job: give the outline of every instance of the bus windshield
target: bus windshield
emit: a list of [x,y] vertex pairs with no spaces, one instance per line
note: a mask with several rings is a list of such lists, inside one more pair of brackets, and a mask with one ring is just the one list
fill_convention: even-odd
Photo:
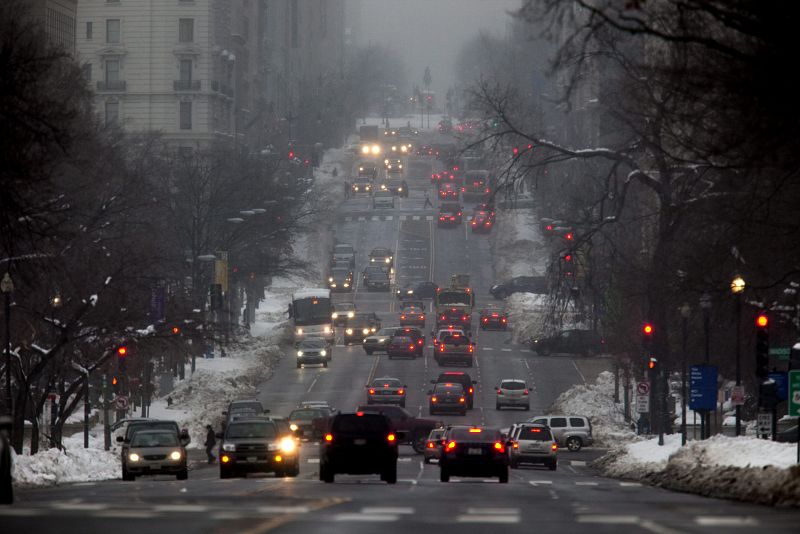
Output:
[[329,298],[319,297],[310,297],[308,298],[298,299],[293,301],[293,316],[295,325],[299,326],[321,324],[330,323],[331,303]]
[[451,292],[443,291],[438,294],[437,300],[438,304],[442,305],[459,304],[470,305],[472,301],[471,300],[471,294],[466,292]]

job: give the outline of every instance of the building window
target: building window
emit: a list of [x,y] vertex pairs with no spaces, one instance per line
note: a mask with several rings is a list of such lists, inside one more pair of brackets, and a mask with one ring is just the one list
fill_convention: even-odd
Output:
[[116,44],[120,43],[120,19],[106,19],[106,42],[110,44]]
[[292,48],[298,48],[299,44],[299,21],[298,4],[297,0],[291,0],[291,44]]
[[86,39],[90,41],[93,37],[93,24],[91,21],[87,21],[89,22],[86,22]]
[[120,80],[120,62],[116,59],[111,60],[105,60],[105,80],[107,83],[112,82],[116,82]]
[[84,77],[86,81],[91,81],[92,79],[92,64],[90,63],[85,63],[82,67],[82,72]]
[[189,101],[180,101],[180,130],[192,130],[192,103]]
[[192,79],[192,60],[186,59],[180,61],[180,80],[184,82],[190,82]]
[[109,126],[118,124],[119,114],[119,101],[107,101],[105,104],[105,124]]
[[184,43],[189,43],[193,42],[193,27],[194,19],[188,18],[180,18],[179,21],[179,42]]

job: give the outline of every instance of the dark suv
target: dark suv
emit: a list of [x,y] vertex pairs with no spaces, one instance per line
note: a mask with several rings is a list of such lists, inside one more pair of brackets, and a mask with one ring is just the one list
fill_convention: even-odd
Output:
[[522,292],[538,294],[548,294],[548,289],[546,277],[542,276],[518,276],[502,283],[496,284],[490,288],[490,292],[495,299],[503,299],[515,293]]
[[460,383],[441,382],[434,385],[433,389],[429,393],[429,413],[432,415],[443,412],[448,413],[454,412],[465,417],[467,409],[464,387]]
[[389,419],[393,430],[403,433],[403,437],[398,436],[398,439],[401,444],[407,444],[412,446],[417,453],[422,453],[425,449],[427,437],[432,429],[442,426],[440,422],[429,419],[419,418],[415,417],[404,408],[394,405],[382,404],[384,405],[363,405],[358,407],[358,412],[371,413],[379,413]]
[[590,330],[572,329],[562,331],[552,336],[543,338],[535,338],[531,339],[531,348],[540,355],[544,356],[554,353],[580,354],[586,356],[596,355],[604,351],[604,341],[598,332]]
[[394,485],[397,481],[398,435],[393,429],[387,417],[377,413],[365,413],[360,411],[355,414],[338,414],[333,417],[330,428],[320,446],[320,463],[319,476],[321,481],[333,484],[336,473],[352,474],[379,474],[382,480]]
[[353,318],[348,318],[345,324],[344,342],[345,346],[356,342],[361,344],[366,337],[376,333],[381,327],[381,321],[373,311],[369,313],[356,313]]
[[462,385],[465,391],[467,408],[472,410],[474,403],[474,387],[477,383],[477,381],[471,379],[470,374],[463,372],[452,371],[440,373],[436,380],[431,380],[431,383],[435,385],[439,383],[457,383]]
[[233,420],[226,427],[225,432],[217,435],[221,439],[220,448],[220,478],[225,479],[237,476],[243,476],[250,472],[274,472],[276,477],[296,477],[299,473],[299,445],[296,439],[282,430],[276,422],[266,418],[251,417]]
[[444,436],[441,457],[439,461],[441,482],[449,482],[451,476],[486,477],[498,477],[500,483],[507,483],[509,478],[507,444],[499,430],[490,428],[459,426],[453,426],[448,428]]

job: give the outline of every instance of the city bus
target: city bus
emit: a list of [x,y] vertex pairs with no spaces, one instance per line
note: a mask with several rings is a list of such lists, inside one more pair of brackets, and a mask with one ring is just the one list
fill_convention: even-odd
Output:
[[292,295],[292,301],[289,308],[290,319],[292,323],[294,345],[305,339],[312,338],[322,338],[330,343],[334,343],[334,330],[332,322],[332,310],[331,293],[329,289],[321,288],[300,289]]

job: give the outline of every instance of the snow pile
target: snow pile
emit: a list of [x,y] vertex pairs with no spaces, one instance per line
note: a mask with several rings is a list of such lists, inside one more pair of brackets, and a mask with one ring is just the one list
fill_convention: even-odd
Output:
[[513,277],[522,276],[545,275],[549,252],[540,233],[534,212],[526,209],[519,210],[499,210],[496,216],[495,237],[492,243],[495,273],[499,281],[504,281]]
[[597,445],[606,445],[637,439],[636,435],[625,422],[622,404],[614,404],[614,374],[608,371],[604,371],[597,376],[596,384],[576,385],[561,394],[554,402],[548,413],[555,414],[576,414],[588,417],[592,423],[593,436]]
[[121,471],[119,455],[110,451],[105,451],[101,448],[91,448],[85,449],[81,446],[73,445],[63,451],[56,449],[45,450],[31,456],[20,455],[14,458],[14,478],[17,485],[24,486],[31,486],[54,485],[73,482],[102,480],[118,478]]
[[513,338],[515,342],[525,343],[532,338],[544,335],[546,326],[546,321],[549,315],[548,299],[547,295],[527,293],[514,293],[506,299],[506,309],[509,315],[509,321],[513,328]]
[[719,435],[703,441],[691,441],[684,447],[680,446],[681,436],[676,434],[665,437],[665,445],[659,448],[657,438],[621,446],[610,452],[594,463],[605,475],[640,480],[671,489],[715,497],[733,499],[777,506],[800,506],[800,467],[796,463],[796,444],[780,443],[749,437],[731,437]]

